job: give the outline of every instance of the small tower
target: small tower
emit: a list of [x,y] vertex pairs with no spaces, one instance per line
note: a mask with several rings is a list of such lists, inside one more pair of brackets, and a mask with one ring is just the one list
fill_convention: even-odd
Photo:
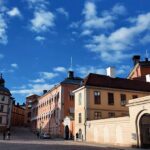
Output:
[[140,55],[134,55],[132,59],[134,64],[134,67],[138,62],[139,64],[140,59]]
[[73,79],[74,77],[74,73],[73,69],[72,65],[73,67],[72,62],[72,56],[71,58],[71,62],[70,67],[68,73],[68,78]]
[[0,86],[4,87],[5,85],[5,80],[3,79],[2,72],[0,75]]

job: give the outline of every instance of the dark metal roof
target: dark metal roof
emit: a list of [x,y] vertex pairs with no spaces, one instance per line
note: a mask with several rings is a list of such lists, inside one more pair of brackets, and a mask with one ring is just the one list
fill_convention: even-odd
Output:
[[150,83],[136,80],[133,80],[121,78],[112,78],[108,76],[104,75],[94,74],[90,73],[83,81],[83,85],[86,86],[92,86],[103,87],[110,88],[123,89],[130,90],[141,91],[150,92]]
[[11,95],[11,94],[9,90],[10,89],[5,88],[7,87],[0,86],[0,92],[4,92],[10,95]]
[[80,85],[83,79],[79,77],[75,77],[71,78],[67,78],[60,83],[61,84],[73,84]]
[[141,66],[146,66],[150,67],[150,61],[140,61],[139,64]]

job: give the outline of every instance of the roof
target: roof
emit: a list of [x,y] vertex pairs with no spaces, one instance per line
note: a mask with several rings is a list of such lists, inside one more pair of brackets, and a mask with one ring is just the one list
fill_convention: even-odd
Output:
[[128,76],[129,79],[130,77],[134,71],[135,71],[138,66],[146,67],[150,67],[150,61],[139,61],[133,68],[130,72]]
[[11,94],[9,90],[10,89],[5,88],[7,87],[0,86],[0,92],[4,92],[10,95],[11,95]]
[[27,96],[26,99],[35,99],[41,96],[34,94],[33,95]]
[[80,85],[82,80],[84,80],[82,78],[78,77],[75,77],[71,78],[67,78],[60,83],[61,84],[73,84]]
[[150,92],[150,83],[136,80],[133,80],[121,78],[112,78],[108,76],[105,75],[95,74],[90,73],[83,81],[83,86],[93,86],[109,88],[122,89],[130,90],[141,91]]

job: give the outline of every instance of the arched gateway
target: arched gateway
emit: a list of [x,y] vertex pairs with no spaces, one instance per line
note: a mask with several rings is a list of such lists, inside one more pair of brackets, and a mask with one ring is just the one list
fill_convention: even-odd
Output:
[[150,114],[144,114],[140,119],[139,125],[140,131],[140,135],[141,147],[146,148],[150,148]]
[[131,139],[131,143],[133,147],[150,148],[150,96],[146,96],[144,97],[139,98],[131,100],[130,99],[128,106],[129,106],[130,118],[130,125]]

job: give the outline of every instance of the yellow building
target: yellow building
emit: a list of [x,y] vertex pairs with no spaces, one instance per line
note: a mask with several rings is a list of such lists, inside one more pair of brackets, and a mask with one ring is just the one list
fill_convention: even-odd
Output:
[[145,96],[150,94],[150,83],[148,83],[140,81],[125,79],[119,78],[113,78],[103,75],[93,74],[89,74],[84,80],[82,86],[74,91],[73,92],[75,95],[75,132],[78,138],[79,139],[86,140],[86,129],[87,121],[92,120],[110,118],[120,117],[129,115],[129,110],[127,106],[126,108],[126,105],[130,99],[132,99]]

